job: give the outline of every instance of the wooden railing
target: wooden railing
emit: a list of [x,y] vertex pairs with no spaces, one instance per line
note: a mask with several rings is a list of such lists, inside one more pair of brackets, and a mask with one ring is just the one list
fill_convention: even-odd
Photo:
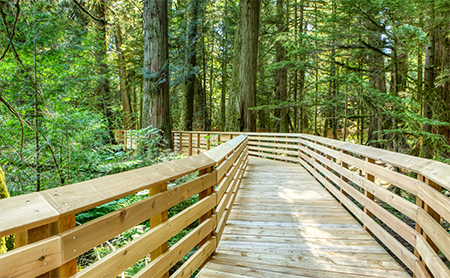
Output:
[[[450,236],[447,223],[450,222],[450,199],[442,193],[450,191],[450,165],[434,161],[369,147],[306,134],[247,133],[249,137],[249,155],[301,164],[305,168],[375,237],[380,241],[417,277],[450,277],[448,265],[450,257]],[[186,153],[201,153],[208,149],[211,137],[220,138],[220,142],[226,142],[239,133],[223,132],[174,132],[175,150]]]
[[137,148],[137,143],[138,141],[141,136],[137,130],[114,130],[114,138],[117,143],[119,143],[123,144],[124,151],[131,150],[136,150]]
[[[248,162],[248,139],[246,135],[242,135],[203,154],[62,187],[31,194],[0,200],[0,237],[16,234],[16,249],[0,255],[0,277],[71,277],[115,277],[146,256],[151,252],[151,261],[134,277],[168,277],[168,271],[182,258],[196,246],[201,246],[180,268],[169,277],[190,277],[192,273],[206,262],[216,248],[237,193],[244,172]],[[76,258],[84,253],[135,226],[150,219],[151,230],[112,252],[86,268],[78,272]],[[76,214],[145,189],[150,189],[149,197],[118,210],[76,227],[75,218]],[[199,193],[199,201],[176,215],[168,219],[168,209]],[[199,218],[199,225],[168,249],[168,240]],[[199,177],[172,188],[166,187],[169,181],[197,172]]]

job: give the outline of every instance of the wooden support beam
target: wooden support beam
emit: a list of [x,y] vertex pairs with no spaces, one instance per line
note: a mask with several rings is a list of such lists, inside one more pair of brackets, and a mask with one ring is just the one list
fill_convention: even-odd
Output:
[[183,137],[183,136],[182,132],[180,132],[179,135],[179,153],[182,154]]
[[[44,239],[75,227],[75,215],[71,215],[66,217],[63,217],[59,220],[55,222],[21,232],[15,234],[15,246],[16,248],[24,246]],[[70,261],[53,270],[36,277],[43,278],[64,278],[69,277],[77,273],[77,265],[76,258]],[[42,266],[46,266],[46,262],[44,262]]]
[[[372,175],[366,172],[365,174],[365,178],[370,181],[373,182],[375,182],[375,176]],[[366,197],[367,197],[373,201],[375,196],[366,190],[364,190],[364,193]],[[373,219],[374,217],[373,213],[369,211],[366,207],[364,207],[364,211],[369,217]],[[374,164],[375,162],[375,160],[368,157],[366,157],[366,162]],[[372,234],[366,226],[365,224],[364,227],[372,236]]]
[[[150,228],[152,229],[154,228],[168,219],[168,212],[167,210],[155,216],[150,218]],[[153,261],[159,256],[167,250],[168,250],[168,241],[167,241],[157,248],[152,252],[151,253],[151,260]],[[167,190],[167,183],[164,183],[159,186],[157,186],[150,188],[150,196],[155,195],[163,191]],[[169,276],[169,272],[167,272],[161,277],[166,278],[170,277]]]
[[200,140],[201,136],[200,135],[202,134],[198,133],[197,136],[197,154],[200,154],[201,142],[201,138]]
[[[215,185],[212,186],[199,193],[199,201],[207,197],[212,194],[215,190]],[[214,208],[213,208],[199,218],[199,224],[200,224],[206,221],[214,212]],[[209,235],[204,238],[199,244],[199,247],[201,247],[208,242],[209,239],[214,235],[214,231],[212,231]],[[214,170],[214,166],[207,168],[199,171],[199,176],[202,176],[213,171]],[[211,254],[200,267],[200,269],[205,265],[212,255]],[[217,181],[218,185],[219,181]]]
[[188,149],[188,156],[192,156],[192,146],[193,148],[192,139],[192,133],[189,133]]
[[[57,221],[50,224],[50,234],[55,235],[61,233],[65,231],[73,228],[76,226],[75,215],[71,215],[66,217],[63,217]],[[50,272],[50,277],[54,277],[63,278],[70,277],[77,273],[77,262],[76,258],[75,258]]]
[[[426,203],[420,198],[416,195],[416,205],[424,209],[431,217],[433,219],[440,225],[441,216]],[[439,254],[439,249],[433,241],[416,221],[415,230],[422,234],[424,238],[431,248],[436,254]],[[439,185],[419,174],[418,175],[417,179],[425,183],[436,190],[441,193],[442,187]],[[425,270],[431,273],[427,265],[416,248],[415,247],[414,252],[415,256],[421,260],[425,267]],[[413,276],[416,277],[416,275]]]

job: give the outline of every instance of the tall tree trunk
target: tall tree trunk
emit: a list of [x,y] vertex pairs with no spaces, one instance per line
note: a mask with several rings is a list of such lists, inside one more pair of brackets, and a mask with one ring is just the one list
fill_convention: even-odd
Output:
[[[375,95],[369,97],[368,108],[370,114],[368,132],[367,144],[376,147],[382,147],[380,142],[385,138],[382,133],[385,117],[382,113],[382,106],[385,104],[378,99]],[[384,69],[385,65],[384,62],[384,58],[382,54],[376,51],[370,50],[367,61],[369,65],[369,83],[380,93],[385,95],[387,91],[386,84],[386,79]],[[368,21],[366,23],[366,28],[372,31],[368,39],[370,44],[378,49],[382,49],[385,45],[381,39],[381,35],[380,31],[372,26],[372,22]]]
[[[435,78],[444,77],[439,80],[439,84],[435,89],[435,95],[437,100],[434,105],[433,110],[436,111],[434,118],[442,122],[450,122],[450,80],[448,77],[448,73],[450,69],[450,39],[449,35],[450,23],[448,19],[448,3],[445,9],[443,8],[444,4],[438,4],[437,2],[436,7],[440,6],[439,14],[436,14],[435,27],[436,32],[435,37],[435,43],[436,47],[435,52],[435,62],[434,66],[435,74]],[[443,144],[450,145],[450,125],[438,125],[436,128],[436,133],[442,135],[444,140]],[[441,155],[448,158],[450,157],[450,151],[440,147]]]
[[[435,38],[434,33],[430,39],[430,44],[426,47],[425,70],[424,79],[425,87],[422,106],[422,113],[424,118],[431,120],[433,115],[430,103],[432,101],[434,93],[435,74],[434,70],[435,62]],[[420,151],[420,157],[429,158],[433,158],[433,147],[431,143],[431,139],[429,135],[424,134],[421,138]],[[432,131],[432,127],[429,123],[425,122],[422,125],[422,131],[423,131],[431,135]]]
[[111,107],[111,101],[109,75],[109,70],[108,65],[106,60],[107,50],[106,39],[107,41],[106,26],[106,0],[100,0],[96,3],[95,10],[96,16],[104,21],[97,21],[96,34],[97,38],[98,46],[95,56],[96,61],[99,66],[99,76],[100,74],[99,82],[96,89],[96,94],[100,99],[99,108],[103,110],[104,115],[107,121],[107,125],[109,130],[109,141],[112,142],[112,138],[114,138],[113,129],[113,121],[114,123]]
[[[298,81],[298,123],[299,121],[298,128],[298,132],[303,133],[304,129],[308,128],[308,120],[306,112],[305,114],[305,109],[302,105],[303,97],[303,93],[305,85],[305,70],[303,64],[298,73],[299,74]],[[298,28],[298,32],[300,36],[299,47],[303,47],[303,35],[304,27],[303,29],[304,19],[304,0],[300,0],[300,16]],[[300,61],[303,62],[305,58],[302,54],[300,57]]]
[[221,92],[221,120],[220,127],[221,125],[221,130],[225,130],[226,120],[226,100],[227,82],[228,74],[227,70],[228,60],[228,38],[226,21],[227,17],[227,0],[224,1],[223,14],[222,31],[223,35],[222,46],[222,74],[221,79],[222,77]]
[[168,142],[168,148],[173,148],[170,106],[169,83],[168,35],[168,12],[166,0],[144,0],[144,69],[146,73],[143,84],[143,117],[142,122],[144,127],[152,126],[163,131],[165,140]]
[[116,29],[115,32],[115,37],[116,49],[118,57],[118,66],[119,70],[120,86],[122,105],[123,112],[124,116],[123,127],[125,129],[131,129],[132,127],[131,117],[132,113],[132,109],[131,105],[129,88],[128,83],[128,77],[125,65],[125,63],[122,51],[122,34],[120,25],[117,21],[115,24]]
[[[203,80],[202,89],[202,99],[201,97],[202,102],[201,107],[202,105],[202,127],[204,131],[210,130],[210,118],[208,112],[207,98],[206,81],[207,81],[206,76],[206,53],[205,30],[205,18],[206,17],[202,16],[201,26],[202,46],[202,55],[203,69],[203,73],[202,82]],[[206,8],[206,4],[204,0],[202,3],[202,13],[205,14]]]
[[239,4],[240,8],[240,15],[241,21],[240,25],[241,29],[241,44],[239,60],[239,77],[240,105],[240,112],[241,116],[240,121],[240,131],[256,131],[256,122],[255,113],[248,109],[256,106],[257,54],[258,44],[259,22],[261,0],[240,0]]
[[[276,97],[279,105],[285,106],[285,102],[287,97],[287,69],[285,65],[279,66],[275,71]],[[275,116],[277,119],[276,129],[278,132],[287,133],[289,132],[289,125],[287,113],[287,108],[276,108],[275,111]],[[277,34],[284,33],[286,30],[285,17],[284,0],[276,0],[277,16]],[[276,63],[282,64],[286,59],[286,50],[281,41],[278,38],[275,44],[276,52]]]
[[193,127],[194,111],[194,99],[196,91],[196,68],[197,64],[196,57],[197,33],[198,5],[197,0],[190,0],[189,5],[187,29],[186,47],[185,62],[186,66],[185,81],[185,90],[183,99],[182,118],[181,129],[191,131]]

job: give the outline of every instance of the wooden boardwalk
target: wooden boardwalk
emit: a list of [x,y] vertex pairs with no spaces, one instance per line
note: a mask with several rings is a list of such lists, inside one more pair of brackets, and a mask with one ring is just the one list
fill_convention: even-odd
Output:
[[218,248],[212,258],[199,273],[196,277],[321,277],[411,277],[396,262],[357,222],[306,170],[297,165],[250,157],[249,164]]

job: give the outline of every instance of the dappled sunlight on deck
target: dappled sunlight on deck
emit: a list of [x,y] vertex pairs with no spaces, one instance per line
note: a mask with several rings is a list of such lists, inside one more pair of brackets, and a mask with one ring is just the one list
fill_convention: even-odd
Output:
[[357,222],[315,179],[300,166],[251,157],[233,208],[216,252],[212,258],[199,273],[197,277],[410,277],[395,261]]

